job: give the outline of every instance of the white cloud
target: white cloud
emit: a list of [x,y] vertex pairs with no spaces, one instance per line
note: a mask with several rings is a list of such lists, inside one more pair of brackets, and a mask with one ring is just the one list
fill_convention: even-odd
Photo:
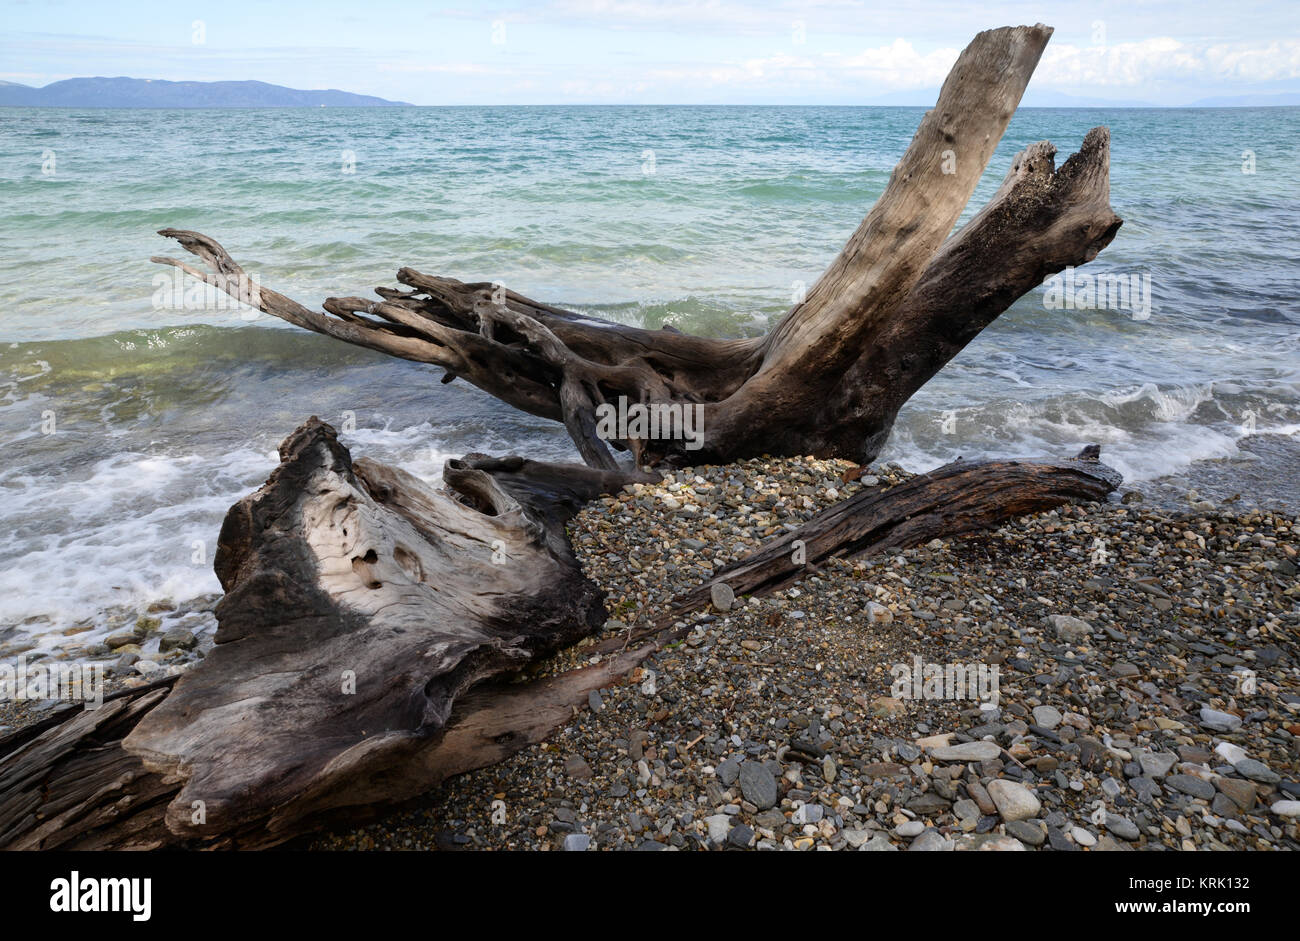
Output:
[[1068,87],[1106,86],[1138,88],[1153,82],[1211,81],[1230,82],[1257,82],[1300,77],[1300,40],[1195,46],[1169,37],[1159,37],[1136,42],[1093,46],[1049,45],[1035,75],[1035,84]]
[[[643,71],[608,74],[600,83],[570,82],[564,87],[567,93],[616,95],[653,89],[664,101],[683,89],[724,88],[758,98],[791,92],[828,94],[840,98],[869,98],[882,93],[939,88],[960,53],[957,48],[938,48],[924,53],[900,37],[891,43],[852,54],[830,52],[802,55],[783,53],[730,61],[662,64]],[[1235,84],[1300,78],[1300,41],[1283,41],[1195,46],[1164,36],[1137,42],[1091,46],[1049,46],[1031,83],[1034,89],[1056,88],[1077,92],[1095,88],[1125,88],[1141,91],[1154,85],[1211,84],[1229,88]]]
[[459,75],[511,75],[516,74],[516,70],[491,67],[476,63],[400,63],[381,62],[377,66],[378,71],[391,72],[414,72],[437,73]]
[[1264,46],[1239,44],[1211,46],[1206,52],[1206,60],[1215,75],[1222,78],[1256,82],[1300,77],[1300,40],[1273,41]]
[[907,40],[897,39],[889,45],[865,50],[858,54],[825,53],[809,56],[800,56],[784,53],[721,64],[667,67],[652,70],[648,77],[657,83],[695,83],[702,82],[735,87],[854,87],[866,92],[930,87],[941,83],[959,54],[957,49],[940,49],[924,54],[918,53]]
[[578,20],[614,29],[628,29],[654,27],[668,30],[697,29],[704,27],[722,28],[732,32],[791,30],[794,21],[803,19],[824,4],[802,3],[765,8],[729,0],[557,0],[547,6],[538,18],[548,20]]
[[845,58],[841,67],[858,78],[864,77],[893,89],[901,89],[933,86],[942,83],[961,51],[955,48],[940,48],[925,54],[918,53],[909,41],[899,38],[890,45],[874,49],[868,49],[857,55]]

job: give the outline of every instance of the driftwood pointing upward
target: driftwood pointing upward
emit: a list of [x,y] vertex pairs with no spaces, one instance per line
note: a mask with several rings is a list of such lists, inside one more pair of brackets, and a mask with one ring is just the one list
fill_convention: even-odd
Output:
[[[1111,240],[1122,222],[1109,207],[1109,135],[1104,127],[1090,130],[1079,151],[1056,170],[1052,144],[1037,142],[1018,154],[995,197],[956,234],[949,236],[1006,128],[1050,35],[1042,25],[986,30],[963,51],[876,204],[813,288],[764,338],[719,340],[630,327],[561,309],[484,282],[464,283],[403,267],[396,278],[407,290],[378,288],[379,302],[357,297],[329,298],[318,313],[265,286],[251,291],[244,271],[214,239],[191,230],[161,230],[206,263],[207,271],[173,258],[155,257],[297,326],[402,358],[434,364],[530,414],[563,422],[588,465],[612,470],[610,448],[632,451],[636,463],[718,464],[756,455],[842,457],[865,464],[877,456],[903,403],[1012,303],[1056,271],[1090,262]],[[703,447],[690,450],[686,437],[605,439],[597,433],[596,408],[619,404],[703,405]]]

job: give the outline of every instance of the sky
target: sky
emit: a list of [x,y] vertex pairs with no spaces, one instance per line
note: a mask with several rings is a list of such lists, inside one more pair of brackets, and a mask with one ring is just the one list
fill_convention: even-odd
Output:
[[1300,0],[1139,0],[1057,3],[939,0],[510,0],[487,2],[227,0],[221,2],[65,0],[0,0],[0,80],[38,86],[80,75],[205,81],[254,79],[297,88],[334,88],[422,105],[543,104],[929,104],[961,48],[982,28],[1043,22],[1056,28],[1024,103],[1063,104],[1073,99],[1178,106],[1207,98],[1300,92]]

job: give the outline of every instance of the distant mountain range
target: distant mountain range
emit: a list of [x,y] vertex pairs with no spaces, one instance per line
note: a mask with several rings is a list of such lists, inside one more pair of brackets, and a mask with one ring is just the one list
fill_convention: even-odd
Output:
[[0,106],[66,107],[77,108],[251,108],[274,107],[356,107],[401,106],[407,103],[335,90],[299,90],[257,81],[179,82],[121,77],[109,78],[96,77],[67,79],[38,88],[0,81]]

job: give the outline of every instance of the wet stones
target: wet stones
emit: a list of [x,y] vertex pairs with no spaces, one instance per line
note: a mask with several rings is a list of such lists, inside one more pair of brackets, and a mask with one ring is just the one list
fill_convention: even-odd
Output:
[[159,652],[166,652],[174,649],[185,650],[192,650],[198,643],[196,636],[190,630],[180,627],[170,629],[164,633],[159,642]]

